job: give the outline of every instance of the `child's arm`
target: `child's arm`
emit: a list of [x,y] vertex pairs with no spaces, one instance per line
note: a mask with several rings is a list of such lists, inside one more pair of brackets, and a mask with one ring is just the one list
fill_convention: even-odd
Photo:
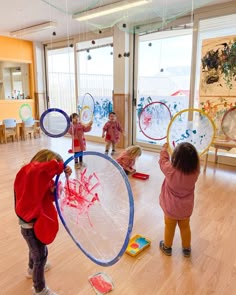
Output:
[[70,127],[68,131],[68,132],[71,136],[73,132],[73,126],[74,125],[70,124]]
[[125,154],[121,155],[118,159],[117,157],[117,161],[122,167],[122,168],[130,173],[133,173],[137,171],[132,167],[135,165],[135,160],[131,159],[127,154]]
[[170,160],[170,157],[168,151],[168,145],[169,144],[165,143],[162,148],[162,149],[160,153],[160,157],[159,162],[160,168],[161,170],[164,174],[165,175],[169,172],[172,167]]
[[106,123],[103,128],[102,134],[102,138],[104,138],[106,134],[107,130],[107,123]]
[[83,125],[83,131],[85,132],[89,132],[92,128],[93,121],[91,121],[87,124],[89,125]]
[[117,128],[120,133],[124,133],[124,131],[120,123],[120,122],[117,121]]
[[[64,174],[65,172],[67,178],[68,177],[71,175],[72,171],[72,170],[70,166],[66,166],[64,169]],[[52,179],[49,186],[50,186],[50,189],[53,194],[55,190],[55,188],[54,182]]]

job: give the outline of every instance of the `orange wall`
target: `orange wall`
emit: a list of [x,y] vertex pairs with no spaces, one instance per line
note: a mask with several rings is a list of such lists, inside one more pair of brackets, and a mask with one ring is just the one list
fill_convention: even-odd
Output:
[[31,98],[34,98],[35,87],[34,78],[34,63],[33,46],[33,42],[29,41],[18,39],[2,36],[0,36],[0,60],[5,61],[5,60],[9,61],[18,62],[25,62],[30,64],[29,67],[29,74],[30,82],[29,80],[30,90],[30,94]]
[[24,99],[26,100],[0,100],[0,121],[4,120],[2,119],[13,118],[17,120],[17,121],[21,121],[21,119],[19,113],[21,105],[26,104],[27,104],[31,107],[32,111],[32,117],[35,117],[35,113],[34,100],[30,99],[28,100]]

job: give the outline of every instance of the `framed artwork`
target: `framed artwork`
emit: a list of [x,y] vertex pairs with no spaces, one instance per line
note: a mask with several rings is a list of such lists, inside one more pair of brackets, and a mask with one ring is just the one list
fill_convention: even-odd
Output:
[[226,36],[228,37],[223,37],[203,40],[202,45],[201,67],[200,76],[200,96],[236,96],[236,36]]

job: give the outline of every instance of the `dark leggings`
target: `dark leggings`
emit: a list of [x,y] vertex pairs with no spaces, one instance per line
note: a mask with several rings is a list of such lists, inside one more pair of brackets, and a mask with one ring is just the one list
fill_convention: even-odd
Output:
[[31,229],[27,229],[21,228],[21,232],[23,236],[27,243],[29,250],[29,262],[28,264],[29,268],[33,270],[32,278],[33,280],[33,284],[36,292],[41,292],[45,287],[44,267],[46,263],[48,253],[47,246],[39,241],[36,237],[33,228]]
[[[79,156],[79,162],[82,163],[83,161],[83,156]],[[74,159],[75,163],[78,163],[78,158],[76,156]]]

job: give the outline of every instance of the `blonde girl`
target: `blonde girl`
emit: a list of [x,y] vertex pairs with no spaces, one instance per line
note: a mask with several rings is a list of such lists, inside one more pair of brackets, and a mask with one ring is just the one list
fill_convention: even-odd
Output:
[[136,161],[138,157],[140,157],[142,153],[141,147],[137,145],[133,145],[135,146],[130,146],[123,151],[116,160],[122,167],[127,175],[131,173],[131,174],[136,172],[135,168],[134,167]]

